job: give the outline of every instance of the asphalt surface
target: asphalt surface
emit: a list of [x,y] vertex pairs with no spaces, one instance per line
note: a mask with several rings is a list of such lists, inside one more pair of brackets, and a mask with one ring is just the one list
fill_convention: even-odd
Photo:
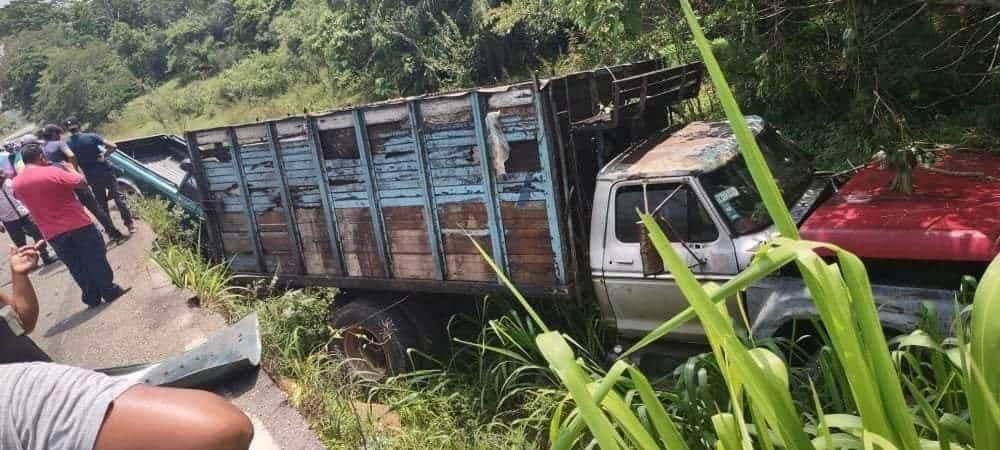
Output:
[[[130,292],[112,304],[88,310],[80,299],[80,292],[64,265],[60,263],[37,270],[31,277],[40,301],[40,318],[32,337],[57,362],[94,369],[161,360],[196,346],[227,325],[222,317],[205,309],[189,306],[190,293],[176,287],[149,257],[154,235],[141,221],[135,236],[122,244],[109,248],[108,257],[120,285],[133,288]],[[249,415],[255,424],[254,450],[284,449],[293,450],[323,448],[300,414],[287,404],[286,396],[264,372],[260,371],[234,380],[216,391]],[[9,265],[4,262],[0,266],[0,288],[9,293],[10,283]],[[0,245],[5,249],[10,246],[9,237],[4,233],[0,238]]]

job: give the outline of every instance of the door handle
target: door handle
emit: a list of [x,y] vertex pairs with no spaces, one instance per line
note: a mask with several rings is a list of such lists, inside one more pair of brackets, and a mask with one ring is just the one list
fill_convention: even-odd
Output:
[[634,264],[634,260],[630,259],[626,260],[611,260],[610,262],[613,264],[628,265],[632,265]]

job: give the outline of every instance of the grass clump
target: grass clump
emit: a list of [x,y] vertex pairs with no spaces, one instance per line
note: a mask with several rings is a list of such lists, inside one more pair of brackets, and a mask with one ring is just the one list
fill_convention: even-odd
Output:
[[143,219],[157,236],[152,253],[152,258],[176,286],[191,290],[201,305],[208,308],[217,310],[234,301],[240,294],[240,288],[234,286],[235,277],[229,273],[227,264],[212,264],[201,255],[198,227],[192,225],[192,219],[179,208],[173,207],[166,201],[155,197],[133,199],[133,206],[137,216]]

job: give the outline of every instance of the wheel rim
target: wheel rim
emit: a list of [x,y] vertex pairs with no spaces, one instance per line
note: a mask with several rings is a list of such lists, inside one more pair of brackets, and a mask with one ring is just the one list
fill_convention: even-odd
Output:
[[385,377],[390,370],[387,350],[374,333],[362,327],[351,327],[342,331],[344,353],[355,371],[361,374],[378,378]]
[[118,189],[121,194],[128,198],[131,197],[139,196],[142,194],[132,186],[127,183],[118,183]]

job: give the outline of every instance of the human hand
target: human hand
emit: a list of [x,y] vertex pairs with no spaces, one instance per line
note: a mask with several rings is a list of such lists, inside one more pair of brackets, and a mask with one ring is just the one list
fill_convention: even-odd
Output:
[[[38,267],[38,262],[40,254],[36,243],[35,245],[27,245],[20,248],[10,246],[10,260],[11,270],[13,274],[26,274]],[[43,243],[44,241],[39,241]]]

